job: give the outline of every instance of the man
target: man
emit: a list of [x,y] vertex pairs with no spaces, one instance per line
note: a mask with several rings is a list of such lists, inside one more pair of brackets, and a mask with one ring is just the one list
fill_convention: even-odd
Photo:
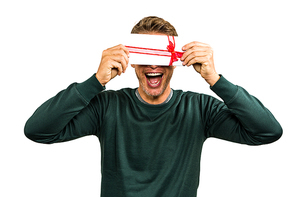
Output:
[[[234,142],[251,145],[258,145],[270,143],[279,139],[282,134],[282,128],[270,112],[254,97],[241,87],[232,84],[216,72],[213,59],[213,51],[209,45],[198,42],[192,42],[183,46],[184,53],[181,58],[184,66],[191,66],[203,77],[210,87],[224,102],[207,95],[170,89],[170,81],[174,70],[174,66],[138,65],[132,65],[139,80],[139,88],[135,89],[125,88],[118,91],[103,91],[110,80],[126,71],[129,59],[129,50],[122,45],[115,46],[104,51],[101,60],[97,73],[82,83],[74,83],[40,106],[26,123],[25,130],[25,135],[32,140],[42,143],[52,143],[68,141],[87,135],[97,135],[101,144],[102,173],[101,196],[106,197],[195,197],[199,183],[200,159],[203,143],[209,137],[214,137]],[[156,34],[178,36],[175,29],[169,22],[157,17],[146,17],[133,27],[132,33],[145,34]]]

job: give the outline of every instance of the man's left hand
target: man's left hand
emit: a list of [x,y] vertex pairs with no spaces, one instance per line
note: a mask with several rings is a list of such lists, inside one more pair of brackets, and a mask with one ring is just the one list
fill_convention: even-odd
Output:
[[181,61],[183,61],[183,65],[189,66],[193,65],[194,69],[211,85],[209,86],[212,86],[218,81],[220,77],[217,73],[215,69],[213,57],[213,51],[211,47],[207,44],[195,41],[190,43],[183,46],[182,50],[185,51],[182,57],[181,56]]

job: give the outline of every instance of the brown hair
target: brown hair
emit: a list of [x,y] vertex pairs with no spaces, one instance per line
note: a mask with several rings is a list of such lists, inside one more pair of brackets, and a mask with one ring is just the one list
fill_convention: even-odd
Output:
[[146,17],[139,21],[133,28],[131,32],[133,34],[138,34],[157,33],[161,33],[170,36],[178,36],[178,35],[174,27],[169,22],[164,20],[164,19],[154,16],[148,16],[150,17]]

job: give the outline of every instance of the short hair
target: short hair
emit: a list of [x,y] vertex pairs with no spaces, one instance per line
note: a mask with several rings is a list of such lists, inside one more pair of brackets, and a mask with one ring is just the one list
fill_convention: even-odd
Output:
[[154,16],[147,16],[149,17],[145,17],[136,24],[133,28],[131,32],[133,34],[140,34],[157,33],[161,33],[170,36],[178,36],[177,32],[173,25],[161,18]]

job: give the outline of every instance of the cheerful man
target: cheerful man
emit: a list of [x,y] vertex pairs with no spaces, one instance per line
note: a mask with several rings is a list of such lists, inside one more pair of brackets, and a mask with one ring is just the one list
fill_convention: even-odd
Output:
[[[101,61],[97,73],[84,82],[71,84],[67,89],[63,90],[40,106],[25,124],[25,135],[31,140],[42,143],[50,143],[63,142],[89,135],[95,135],[99,138],[101,145],[102,174],[101,197],[195,197],[199,183],[200,159],[203,143],[208,137],[214,137],[242,144],[255,145],[267,144],[278,140],[282,134],[282,128],[270,112],[259,100],[252,96],[244,89],[231,83],[216,72],[213,60],[213,51],[209,45],[198,42],[192,42],[182,47],[184,53],[181,58],[184,66],[193,66],[194,70],[209,84],[211,88],[224,102],[207,95],[170,89],[170,81],[174,71],[174,66],[140,65],[132,65],[139,80],[139,88],[134,89],[126,88],[116,91],[103,91],[110,80],[126,71],[129,59],[129,50],[121,44],[103,51]],[[169,22],[157,17],[146,17],[133,27],[132,33],[143,34],[153,34],[177,36],[175,28]]]

